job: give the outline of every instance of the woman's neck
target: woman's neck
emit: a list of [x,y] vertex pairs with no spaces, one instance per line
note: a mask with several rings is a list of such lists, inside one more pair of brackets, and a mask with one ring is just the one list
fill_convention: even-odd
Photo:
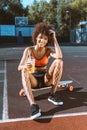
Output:
[[45,49],[45,47],[40,47],[36,45],[35,48],[36,51],[44,51]]

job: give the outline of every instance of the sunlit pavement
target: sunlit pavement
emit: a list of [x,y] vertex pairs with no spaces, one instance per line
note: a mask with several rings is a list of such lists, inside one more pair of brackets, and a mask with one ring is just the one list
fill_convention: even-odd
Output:
[[[72,92],[67,91],[63,90],[58,90],[57,94],[61,97],[64,102],[64,104],[63,106],[58,108],[53,105],[49,103],[48,103],[47,99],[49,91],[44,91],[37,94],[36,92],[35,94],[36,100],[37,102],[40,106],[42,110],[42,116],[51,116],[59,114],[84,113],[86,114],[87,110],[87,86],[86,88],[87,81],[86,76],[87,78],[87,71],[86,67],[87,63],[87,47],[61,47],[62,51],[63,51],[64,61],[64,69],[63,73],[62,80],[73,80],[74,91]],[[11,48],[1,48],[0,51],[0,119],[2,120],[9,119],[22,118],[26,117],[25,118],[29,117],[29,104],[26,98],[27,97],[23,98],[19,97],[18,93],[22,86],[21,83],[21,76],[19,72],[18,74],[17,67],[18,65],[22,55],[25,48],[25,47],[15,47]],[[43,105],[44,103],[45,105],[45,106]],[[6,90],[8,91],[3,91]]]

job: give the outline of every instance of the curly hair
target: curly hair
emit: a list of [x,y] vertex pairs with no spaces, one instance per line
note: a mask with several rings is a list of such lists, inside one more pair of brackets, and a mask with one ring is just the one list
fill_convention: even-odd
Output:
[[52,29],[52,25],[50,25],[45,22],[41,22],[35,25],[35,27],[34,32],[33,30],[32,40],[35,45],[36,43],[36,38],[40,33],[46,35],[48,38],[48,42],[46,46],[51,45],[52,45],[54,41],[51,34],[50,34],[49,30]]

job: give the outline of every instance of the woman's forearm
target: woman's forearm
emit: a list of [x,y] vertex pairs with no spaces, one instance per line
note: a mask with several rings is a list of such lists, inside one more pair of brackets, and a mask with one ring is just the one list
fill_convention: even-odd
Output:
[[63,55],[62,57],[62,52],[60,47],[56,38],[54,40],[55,51],[56,53],[56,58],[58,58],[62,59]]

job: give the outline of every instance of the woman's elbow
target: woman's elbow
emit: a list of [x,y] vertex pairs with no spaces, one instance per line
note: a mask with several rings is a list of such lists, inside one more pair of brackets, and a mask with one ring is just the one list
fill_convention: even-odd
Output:
[[21,68],[22,67],[18,66],[18,71],[21,71]]

